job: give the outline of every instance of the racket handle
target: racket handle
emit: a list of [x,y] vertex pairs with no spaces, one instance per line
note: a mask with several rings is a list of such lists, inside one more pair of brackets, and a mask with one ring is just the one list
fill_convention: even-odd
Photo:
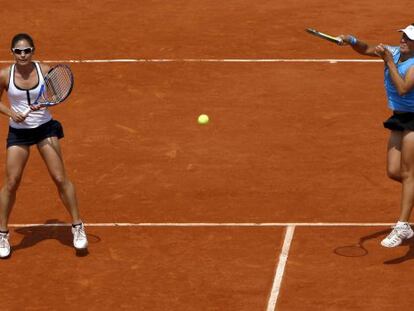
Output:
[[32,110],[30,107],[28,108],[23,112],[23,116],[26,118]]

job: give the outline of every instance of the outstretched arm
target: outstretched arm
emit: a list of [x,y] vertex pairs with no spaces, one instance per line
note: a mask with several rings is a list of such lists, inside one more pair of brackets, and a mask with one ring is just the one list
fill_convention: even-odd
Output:
[[349,45],[351,46],[353,50],[362,55],[374,57],[379,57],[379,56],[376,52],[376,45],[370,45],[362,41],[351,35],[341,35],[340,38],[342,39],[343,43],[342,45]]

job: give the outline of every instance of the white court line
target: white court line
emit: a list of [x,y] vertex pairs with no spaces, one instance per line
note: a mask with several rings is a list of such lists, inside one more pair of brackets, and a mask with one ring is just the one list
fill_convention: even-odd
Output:
[[272,287],[270,296],[267,307],[266,311],[276,311],[276,305],[280,290],[281,285],[286,264],[295,229],[295,226],[288,226],[286,231],[284,240],[277,267]]
[[[39,60],[45,63],[179,63],[183,62],[196,63],[278,63],[282,62],[305,63],[379,63],[384,61],[377,59],[281,59],[277,58],[271,59],[272,58],[264,59],[239,59],[235,58],[221,59],[212,59],[204,58],[202,59],[99,59],[69,60]],[[0,60],[0,63],[10,64],[15,62],[11,60]]]
[[[318,223],[85,223],[85,226],[94,227],[376,227],[391,226],[396,223],[328,223],[320,222]],[[30,224],[9,224],[10,227],[33,227],[38,226],[49,227],[70,226],[70,223],[34,223]]]
[[[94,227],[188,227],[268,227],[287,227],[284,240],[277,267],[266,311],[276,311],[276,305],[280,290],[284,272],[287,261],[288,255],[293,238],[295,227],[364,227],[387,226],[393,225],[395,223],[85,223],[85,226]],[[45,224],[10,224],[9,227],[67,227],[72,225],[69,223],[49,223]]]

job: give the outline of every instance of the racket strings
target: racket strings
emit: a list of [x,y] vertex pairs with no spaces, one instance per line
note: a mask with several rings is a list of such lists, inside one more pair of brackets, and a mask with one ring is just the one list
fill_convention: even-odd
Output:
[[44,100],[51,103],[58,103],[63,101],[70,93],[72,88],[73,82],[73,76],[69,68],[63,65],[62,66],[58,66],[54,68],[51,72],[49,72],[45,79],[45,91],[43,95]]

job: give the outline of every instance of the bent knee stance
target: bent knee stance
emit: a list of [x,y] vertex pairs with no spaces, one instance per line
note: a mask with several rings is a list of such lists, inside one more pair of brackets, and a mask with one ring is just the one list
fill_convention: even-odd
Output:
[[387,174],[388,178],[389,178],[396,181],[401,181],[402,179],[401,173],[400,169],[396,169],[388,168],[387,170]]
[[20,184],[21,178],[17,177],[8,177],[4,185],[3,189],[4,189],[8,192],[16,192]]
[[401,180],[414,180],[414,171],[412,170],[406,170],[402,169],[400,174],[401,176]]
[[67,176],[63,175],[55,175],[57,176],[52,176],[52,178],[59,192],[65,192],[74,188],[74,186],[70,179]]
[[401,175],[399,171],[387,171],[387,174],[388,178],[393,179],[391,180],[401,181],[402,179]]
[[61,174],[56,174],[51,176],[54,182],[58,188],[63,188],[69,183],[71,182],[69,180],[65,175]]

